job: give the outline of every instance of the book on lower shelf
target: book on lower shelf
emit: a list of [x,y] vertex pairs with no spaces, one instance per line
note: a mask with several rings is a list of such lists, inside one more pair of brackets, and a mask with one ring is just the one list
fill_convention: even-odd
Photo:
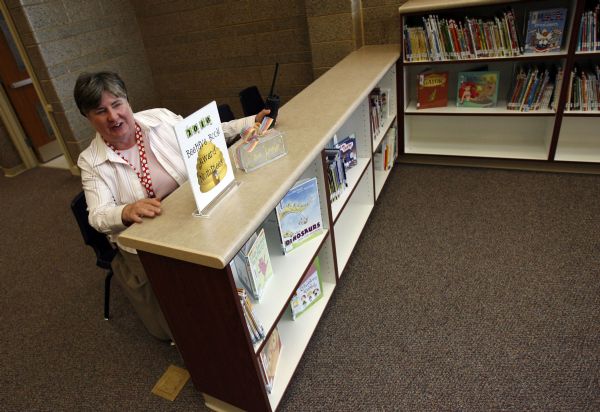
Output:
[[320,203],[317,179],[315,177],[299,181],[292,187],[275,208],[276,216],[282,243],[283,251],[286,254],[296,249],[306,242],[320,235],[323,231],[323,224]]
[[419,72],[417,84],[417,101],[416,105],[417,109],[423,109],[439,107],[446,107],[448,103],[448,72],[433,72],[428,70],[420,73]]
[[373,159],[375,170],[384,171],[390,170],[398,154],[397,135],[397,128],[393,126],[388,129],[381,143],[375,151]]
[[260,353],[260,363],[262,375],[267,392],[271,393],[272,391],[279,361],[281,355],[282,345],[281,339],[277,328],[274,328],[266,342]]
[[540,53],[560,51],[565,25],[567,10],[566,8],[555,8],[551,9],[530,11],[527,22],[526,37],[524,48],[525,53]]
[[380,129],[383,125],[389,114],[389,104],[390,90],[377,87],[371,91],[368,98],[369,102],[370,128],[371,128],[372,138],[375,139]]
[[265,338],[265,334],[264,329],[262,325],[256,318],[254,313],[253,306],[251,302],[247,293],[246,289],[242,288],[237,288],[238,295],[242,308],[244,317],[250,336],[252,343],[255,344]]
[[268,250],[264,229],[262,227],[258,234],[256,233],[250,238],[236,255],[230,265],[232,270],[240,282],[251,294],[254,299],[258,300],[262,297],[264,289],[268,281],[273,276],[273,271]]
[[353,133],[338,142],[334,142],[334,148],[339,149],[341,154],[346,171],[357,165],[358,161],[357,145],[357,141],[354,133]]
[[467,72],[459,72],[457,86],[457,107],[472,107],[476,108],[495,107],[497,102],[499,75],[499,71],[471,71]]
[[321,279],[321,274],[319,258],[317,256],[307,271],[300,284],[296,290],[290,301],[291,313],[294,320],[306,311],[320,299],[323,295],[323,291]]
[[507,103],[507,109],[512,110],[525,112],[548,109],[551,103],[552,96],[555,91],[555,83],[557,70],[554,68],[546,68],[535,66],[530,67],[520,67],[514,80],[511,94]]

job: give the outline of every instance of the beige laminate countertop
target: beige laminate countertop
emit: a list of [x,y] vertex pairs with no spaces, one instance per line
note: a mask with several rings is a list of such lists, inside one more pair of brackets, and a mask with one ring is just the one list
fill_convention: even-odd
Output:
[[216,268],[224,268],[245,242],[263,221],[289,189],[294,184],[333,135],[391,66],[400,58],[399,44],[376,46],[366,46],[352,53],[280,108],[276,128],[283,132],[288,155],[250,173],[236,170],[235,177],[242,184],[225,196],[213,210],[208,218],[194,217],[195,203],[189,183],[185,183],[164,200],[162,216],[152,219],[145,219],[142,224],[135,224],[121,234],[119,240],[123,245],[156,254]]
[[399,10],[401,14],[424,12],[446,9],[450,8],[455,9],[466,7],[497,4],[502,3],[515,2],[520,0],[457,0],[453,1],[445,0],[409,0],[400,6]]

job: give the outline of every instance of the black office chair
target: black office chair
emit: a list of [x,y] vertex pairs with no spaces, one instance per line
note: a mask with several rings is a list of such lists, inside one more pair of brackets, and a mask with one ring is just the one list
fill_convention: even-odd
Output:
[[111,263],[117,251],[108,240],[105,235],[98,232],[90,226],[88,220],[87,203],[83,192],[80,192],[73,200],[71,204],[71,208],[78,224],[85,244],[93,248],[97,258],[96,265],[106,271],[104,298],[104,319],[108,321],[109,317],[110,285],[113,274]]
[[221,122],[227,122],[235,119],[234,113],[232,111],[229,105],[227,104],[222,104],[218,105],[218,111]]
[[251,86],[239,92],[240,101],[245,116],[249,116],[254,115],[258,113],[265,108],[265,103],[257,87],[258,86]]

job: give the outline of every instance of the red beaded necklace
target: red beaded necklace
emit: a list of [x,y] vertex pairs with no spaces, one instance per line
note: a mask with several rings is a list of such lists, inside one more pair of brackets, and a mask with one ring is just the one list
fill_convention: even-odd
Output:
[[142,185],[146,190],[148,197],[152,198],[156,197],[153,187],[149,169],[147,165],[147,159],[143,139],[143,135],[140,127],[136,122],[135,127],[135,137],[140,159],[140,165],[141,171],[138,171],[134,165],[126,158],[123,155],[114,145],[104,140],[108,147],[112,149],[117,154],[125,161],[127,162],[137,175]]

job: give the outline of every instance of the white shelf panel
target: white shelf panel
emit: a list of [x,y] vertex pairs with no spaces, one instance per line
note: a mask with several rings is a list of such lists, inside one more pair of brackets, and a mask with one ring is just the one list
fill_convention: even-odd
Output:
[[396,113],[393,113],[388,116],[385,121],[383,125],[380,129],[373,142],[373,151],[374,153],[376,149],[380,144],[386,133],[389,129],[396,117]]
[[555,155],[555,160],[562,161],[590,162],[600,162],[600,138],[598,131],[600,128],[600,117],[567,117],[563,118],[562,124]]
[[[273,275],[265,287],[264,293],[260,302],[253,301],[255,315],[257,319],[263,326],[266,332],[274,325],[274,323],[282,308],[286,305],[289,298],[294,291],[296,286],[300,280],[305,268],[311,263],[313,257],[316,255],[327,235],[328,231],[324,230],[323,234],[304,244],[287,255],[283,255],[278,236],[276,232],[277,228],[269,227],[269,231],[265,226],[265,232],[273,271]],[[262,341],[254,345],[255,353]]]
[[392,163],[392,167],[391,167],[387,170],[384,171],[380,170],[376,170],[374,171],[375,177],[375,193],[376,199],[378,198],[388,177],[390,173],[393,168],[393,161]]
[[480,108],[456,107],[456,101],[450,99],[447,106],[443,107],[424,109],[416,109],[416,101],[410,101],[408,106],[405,111],[406,115],[416,114],[423,115],[429,114],[436,115],[444,114],[449,115],[498,115],[531,116],[532,114],[541,115],[554,116],[555,112],[550,109],[546,109],[524,112],[513,110],[508,110],[506,107],[506,101],[498,101],[496,107]]
[[370,163],[370,159],[366,158],[360,158],[360,156],[357,160],[357,165],[347,171],[347,178],[348,186],[339,198],[334,201],[331,205],[333,221],[335,221],[343,207],[348,200],[352,191],[356,186],[358,184],[359,180],[362,175],[364,170]]
[[290,310],[286,311],[278,324],[278,328],[282,344],[282,349],[274,381],[272,393],[268,395],[269,401],[272,409],[275,410],[279,403],[296,368],[300,361],[305,350],[335,288],[335,284],[333,283],[322,281],[324,296],[294,321],[292,320]]
[[334,225],[337,258],[338,270],[340,277],[346,265],[373,208],[373,205],[361,204],[349,204],[345,209],[343,214]]
[[405,121],[405,152],[411,154],[447,155],[542,160],[547,159],[554,123],[554,117],[536,116],[513,118],[509,121],[504,117],[492,116],[479,116],[468,119],[458,116],[406,116]]

